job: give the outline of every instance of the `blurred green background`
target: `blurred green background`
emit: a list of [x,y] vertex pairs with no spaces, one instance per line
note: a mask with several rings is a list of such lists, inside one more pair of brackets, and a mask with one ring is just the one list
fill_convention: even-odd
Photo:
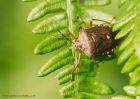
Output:
[[[40,78],[36,77],[36,75],[41,66],[48,60],[51,55],[52,54],[47,54],[43,56],[40,56],[34,55],[33,51],[35,46],[43,37],[32,34],[31,31],[35,23],[30,24],[26,20],[27,15],[29,12],[38,2],[30,3],[25,3],[19,0],[0,0],[0,99],[20,99],[18,98],[25,99],[62,99],[58,90],[59,90],[60,86],[59,87],[58,82],[52,75],[46,78]],[[120,94],[124,94],[122,88],[122,86],[127,84],[128,80],[127,81],[127,76],[125,75],[120,74],[120,69],[121,71],[122,66],[116,64],[117,59],[115,59],[101,64],[97,75],[97,78],[109,84],[113,87],[116,92],[116,93],[112,95]],[[113,4],[104,8],[105,7],[100,8],[96,8],[105,11],[112,14],[117,17],[122,13],[124,8],[118,9],[117,6],[117,0],[112,0]],[[3,95],[35,95],[35,97],[6,97]],[[112,96],[105,96],[98,98],[101,99],[110,99],[108,98]]]

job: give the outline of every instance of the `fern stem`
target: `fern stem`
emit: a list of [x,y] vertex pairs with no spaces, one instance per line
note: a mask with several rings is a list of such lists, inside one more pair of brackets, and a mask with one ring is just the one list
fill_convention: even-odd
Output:
[[[67,12],[69,23],[69,32],[74,33],[73,24],[73,10],[71,0],[67,0]],[[72,49],[73,56],[75,59],[75,66],[77,63],[77,57],[74,49]]]
[[67,0],[67,12],[69,23],[69,32],[73,33],[73,21],[72,8],[71,0]]
[[[67,0],[67,12],[69,23],[69,32],[74,33],[73,24],[73,10],[71,0]],[[74,62],[74,66],[76,66],[78,62],[76,52],[73,48],[72,50],[73,56],[75,60]],[[75,99],[78,99],[78,93],[77,88],[75,91]],[[75,82],[74,87],[76,88],[77,87],[76,83],[77,85],[76,81],[77,82],[76,78],[77,80],[77,75],[75,78]]]

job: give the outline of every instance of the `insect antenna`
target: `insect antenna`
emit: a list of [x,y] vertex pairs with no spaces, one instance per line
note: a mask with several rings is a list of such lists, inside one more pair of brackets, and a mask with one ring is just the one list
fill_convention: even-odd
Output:
[[58,29],[57,28],[58,33],[59,33],[67,40],[74,44],[74,42],[69,38],[64,35],[64,33],[63,33]]
[[94,19],[94,18],[91,20],[101,21],[108,24],[110,24],[112,23],[104,20],[98,19]]
[[66,38],[67,37],[63,34],[65,33],[62,33],[58,28],[57,30],[62,36]]

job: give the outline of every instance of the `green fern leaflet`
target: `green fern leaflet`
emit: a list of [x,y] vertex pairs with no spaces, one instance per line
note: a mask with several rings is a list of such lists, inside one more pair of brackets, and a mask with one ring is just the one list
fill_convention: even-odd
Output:
[[[129,73],[130,81],[129,85],[125,86],[124,89],[127,95],[126,96],[122,95],[112,97],[112,99],[139,99],[140,95],[140,66],[139,68],[140,62],[140,20],[140,0],[118,0],[119,2],[118,7],[122,7],[126,4],[128,4],[126,11],[116,20],[111,21],[115,16],[93,9],[97,6],[106,6],[111,4],[111,0],[40,0],[40,4],[37,5],[29,14],[27,19],[29,22],[33,22],[39,20],[41,21],[35,27],[32,32],[38,35],[44,35],[47,37],[41,41],[35,48],[34,53],[38,55],[42,55],[55,52],[57,49],[60,52],[50,58],[39,71],[38,76],[41,77],[47,76],[52,73],[56,71],[58,72],[55,77],[59,80],[59,83],[62,87],[60,91],[64,98],[85,99],[97,99],[96,95],[108,95],[113,94],[114,90],[107,84],[97,79],[96,78],[96,73],[99,67],[98,64],[94,64],[83,52],[79,68],[76,70],[75,79],[73,82],[71,72],[77,61],[77,57],[78,51],[75,56],[71,47],[72,43],[71,38],[70,40],[69,32],[73,33],[78,38],[79,27],[81,26],[85,28],[89,28],[89,23],[93,18],[102,20],[112,22],[113,31],[119,31],[115,38],[116,40],[120,40],[121,42],[119,45],[117,54],[118,58],[118,64],[124,63],[124,67],[122,69],[121,73]],[[110,60],[111,59],[103,56],[97,56],[96,54],[95,58],[102,61]],[[84,20],[83,24],[79,21],[78,17]],[[98,25],[103,23],[96,21],[93,23]],[[36,1],[37,0],[22,0],[26,2]],[[115,57],[115,52],[114,55]]]

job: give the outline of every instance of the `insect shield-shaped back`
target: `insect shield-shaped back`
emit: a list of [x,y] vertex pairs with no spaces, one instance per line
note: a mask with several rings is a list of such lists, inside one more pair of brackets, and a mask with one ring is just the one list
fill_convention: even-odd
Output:
[[81,49],[84,53],[85,52],[86,55],[91,58],[94,57],[95,54],[101,54],[111,50],[112,49],[116,47],[117,43],[118,42],[114,40],[114,36],[112,30],[109,26],[96,26],[91,28],[85,29],[81,27],[80,26],[79,33],[79,37],[76,43],[79,42],[81,45]]

